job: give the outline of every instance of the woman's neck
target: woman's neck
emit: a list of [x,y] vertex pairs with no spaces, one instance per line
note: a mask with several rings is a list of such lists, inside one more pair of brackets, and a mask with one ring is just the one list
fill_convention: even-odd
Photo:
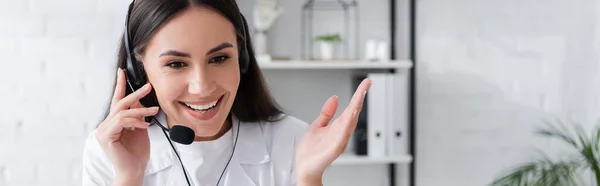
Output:
[[[214,135],[210,136],[198,136],[196,132],[196,135],[194,141],[210,141],[215,140],[219,138],[229,131],[232,127],[231,121],[232,121],[230,117],[228,117],[222,125],[218,132]],[[175,125],[171,124],[175,122],[172,122],[167,116],[167,124],[169,128],[171,128]],[[191,126],[189,127],[194,127],[195,131],[200,131],[204,129],[200,127]]]
[[196,134],[194,141],[210,141],[215,140],[219,138],[229,131],[231,128],[232,126],[230,118],[226,119],[219,131],[215,135],[211,136],[197,136]]

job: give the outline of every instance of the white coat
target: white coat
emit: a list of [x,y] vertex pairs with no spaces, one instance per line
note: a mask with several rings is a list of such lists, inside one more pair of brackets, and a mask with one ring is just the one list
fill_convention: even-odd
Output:
[[[287,116],[276,122],[240,122],[240,131],[235,152],[221,181],[220,186],[285,186],[296,185],[295,168],[295,154],[298,143],[309,124],[291,116]],[[176,156],[158,125],[151,125],[148,129],[150,141],[150,158],[145,173],[143,186],[180,186],[187,185],[181,166]],[[114,177],[114,171],[111,162],[99,144],[95,135],[97,131],[93,130],[86,141],[83,156],[83,162],[82,181],[84,186],[110,186]],[[234,119],[232,130],[237,130],[237,118]]]

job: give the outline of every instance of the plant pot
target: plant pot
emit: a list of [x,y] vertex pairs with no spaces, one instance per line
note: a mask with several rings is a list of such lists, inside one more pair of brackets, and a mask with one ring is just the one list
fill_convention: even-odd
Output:
[[320,54],[321,59],[325,60],[329,60],[333,59],[334,51],[334,47],[335,47],[333,43],[327,42],[319,42]]

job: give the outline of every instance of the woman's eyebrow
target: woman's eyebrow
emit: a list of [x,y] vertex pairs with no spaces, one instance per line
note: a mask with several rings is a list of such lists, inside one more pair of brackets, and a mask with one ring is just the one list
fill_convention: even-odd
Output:
[[206,54],[207,55],[211,54],[212,53],[216,52],[225,48],[229,48],[229,47],[233,48],[233,45],[231,43],[227,42],[224,42],[219,45],[209,50]]
[[[188,59],[191,55],[187,53],[179,51],[173,50],[169,50],[160,54],[159,57],[170,55],[172,56],[183,57],[188,57]],[[216,52],[225,48],[229,48],[229,47],[233,48],[233,46],[231,43],[227,42],[224,42],[209,50],[206,54],[207,55]]]
[[174,50],[170,50],[166,51],[160,54],[159,57],[170,55],[172,56],[183,57],[188,57],[189,59],[190,55],[190,54]]

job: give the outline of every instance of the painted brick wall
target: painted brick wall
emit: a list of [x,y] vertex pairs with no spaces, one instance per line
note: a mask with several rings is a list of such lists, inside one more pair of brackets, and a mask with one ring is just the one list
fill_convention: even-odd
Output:
[[121,0],[26,0],[18,1],[0,0],[0,67],[0,102],[3,106],[0,110],[0,170],[0,185],[16,186],[25,185],[80,185],[81,156],[84,138],[97,125],[109,98],[114,74],[114,59],[118,38],[124,23],[125,11],[129,2]]
[[535,147],[555,155],[573,152],[559,142],[536,137],[533,133],[534,128],[542,126],[544,119],[559,118],[581,122],[588,127],[593,126],[599,114],[598,73],[598,1],[526,0],[513,1],[495,0],[491,1],[463,0],[450,1],[440,0],[423,0],[418,3],[418,103],[417,145],[418,161],[417,179],[420,186],[452,185],[471,186],[486,185],[504,169],[535,156]]

